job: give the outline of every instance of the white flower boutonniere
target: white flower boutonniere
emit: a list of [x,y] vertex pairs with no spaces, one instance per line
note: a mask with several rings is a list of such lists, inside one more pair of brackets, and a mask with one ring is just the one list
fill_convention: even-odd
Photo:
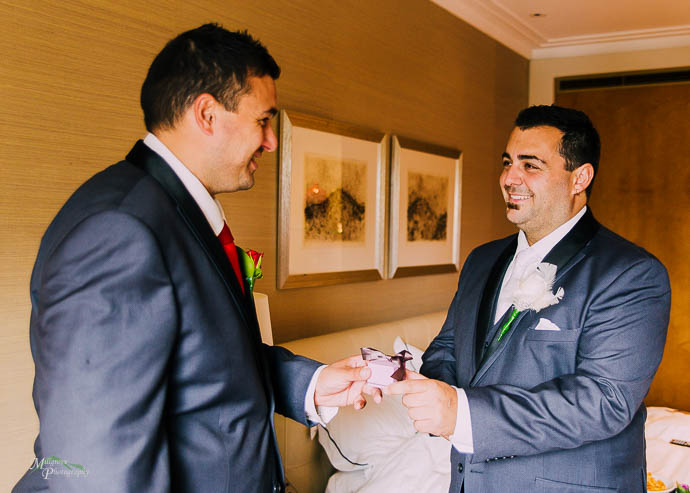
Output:
[[547,263],[540,263],[535,270],[525,275],[517,281],[512,302],[513,306],[513,310],[510,317],[501,329],[498,339],[498,342],[508,331],[513,321],[519,313],[525,310],[533,310],[537,312],[544,308],[558,303],[564,297],[564,290],[561,286],[556,293],[552,293],[552,289],[557,269],[555,265]]

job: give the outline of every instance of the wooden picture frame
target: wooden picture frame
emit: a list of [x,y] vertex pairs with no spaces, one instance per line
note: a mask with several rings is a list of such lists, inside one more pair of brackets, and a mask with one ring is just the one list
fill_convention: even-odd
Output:
[[391,178],[389,248],[387,275],[391,278],[453,272],[459,271],[459,259],[462,153],[457,150],[419,142],[393,135],[391,155]]
[[280,155],[278,229],[278,270],[277,283],[279,289],[298,288],[377,280],[385,277],[386,201],[388,154],[388,136],[384,133],[297,112],[282,110],[280,116]]

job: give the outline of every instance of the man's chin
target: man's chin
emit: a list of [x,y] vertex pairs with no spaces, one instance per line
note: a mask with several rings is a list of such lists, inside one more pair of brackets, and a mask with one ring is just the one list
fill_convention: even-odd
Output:
[[251,189],[254,185],[254,180],[252,176],[249,180],[246,180],[241,183],[239,187],[239,190],[247,190]]
[[523,214],[520,213],[520,205],[507,203],[506,206],[506,217],[508,221],[516,225],[520,224],[523,220]]

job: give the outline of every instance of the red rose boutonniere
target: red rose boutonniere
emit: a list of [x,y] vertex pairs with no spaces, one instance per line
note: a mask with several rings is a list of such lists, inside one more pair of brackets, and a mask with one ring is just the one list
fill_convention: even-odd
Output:
[[262,264],[263,254],[250,249],[246,250],[246,251],[238,247],[237,249],[239,258],[245,278],[249,286],[250,292],[253,292],[254,281],[263,277],[261,266]]

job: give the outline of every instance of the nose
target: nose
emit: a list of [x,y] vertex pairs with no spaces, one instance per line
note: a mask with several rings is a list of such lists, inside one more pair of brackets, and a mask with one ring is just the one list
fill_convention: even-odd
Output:
[[518,185],[522,184],[522,176],[518,166],[514,164],[504,167],[501,177],[501,181],[504,186],[511,186]]
[[275,151],[277,147],[277,137],[273,129],[272,125],[268,124],[270,125],[266,125],[264,133],[264,139],[262,143],[263,149],[269,152]]

